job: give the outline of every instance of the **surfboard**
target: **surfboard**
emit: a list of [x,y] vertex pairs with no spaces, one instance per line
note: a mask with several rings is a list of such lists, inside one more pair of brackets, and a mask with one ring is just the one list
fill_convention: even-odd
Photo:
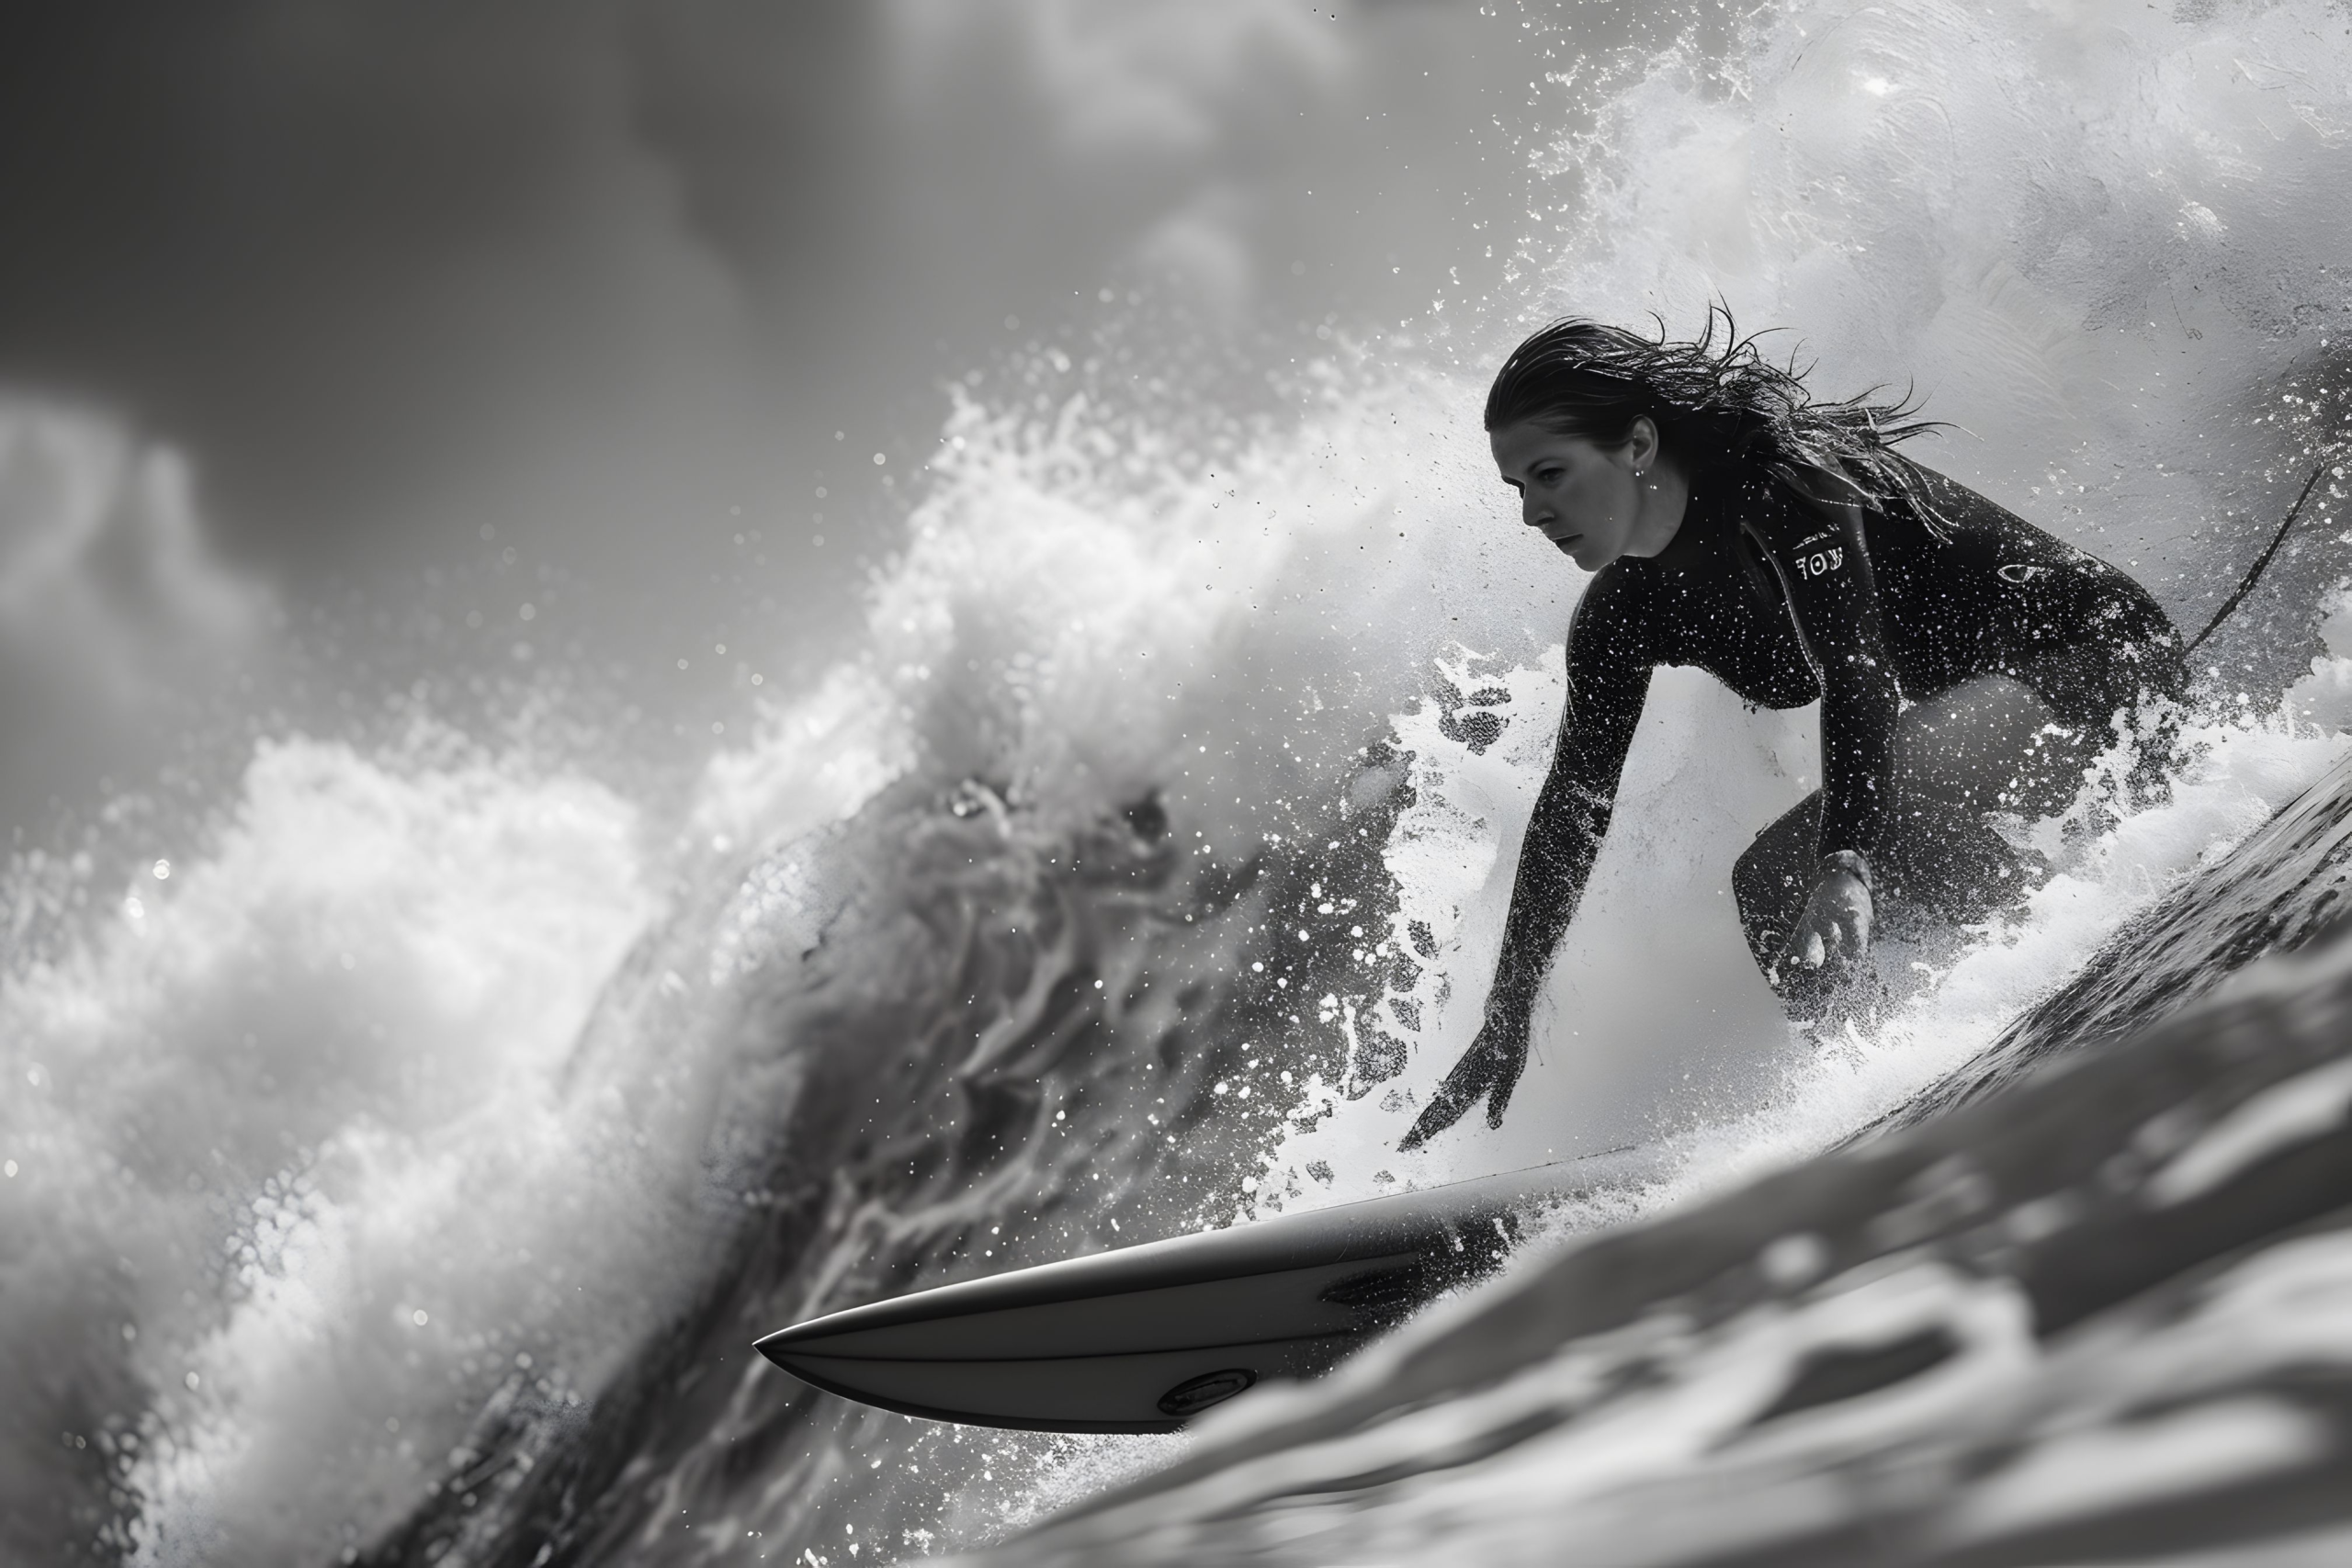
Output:
[[755,1348],[783,1371],[823,1391],[905,1415],[987,1427],[1089,1433],[1167,1432],[1261,1382],[1315,1377],[1446,1289],[1494,1269],[1520,1237],[1522,1216],[1544,1203],[1632,1181],[1657,1162],[1651,1150],[1627,1150],[1153,1242],[935,1288],[824,1315],[763,1337]]

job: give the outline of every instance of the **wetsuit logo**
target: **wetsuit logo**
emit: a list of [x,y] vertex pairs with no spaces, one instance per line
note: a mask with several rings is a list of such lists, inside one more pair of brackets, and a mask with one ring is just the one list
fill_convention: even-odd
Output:
[[1797,558],[1793,563],[1801,577],[1810,580],[1841,569],[1843,562],[1843,550],[1841,547],[1834,547],[1826,550]]
[[2006,581],[2021,585],[2029,582],[2050,569],[2038,565],[2014,563],[2002,565],[1996,569],[1998,576]]

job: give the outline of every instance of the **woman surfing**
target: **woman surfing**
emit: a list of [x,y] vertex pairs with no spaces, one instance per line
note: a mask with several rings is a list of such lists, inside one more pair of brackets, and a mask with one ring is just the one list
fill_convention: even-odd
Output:
[[1771,366],[1716,306],[1696,341],[1677,344],[1575,318],[1544,327],[1511,354],[1490,389],[1484,417],[1499,475],[1521,497],[1521,519],[1592,576],[1566,637],[1567,702],[1555,756],[1526,834],[1481,1030],[1401,1143],[1408,1150],[1453,1123],[1483,1097],[1497,1127],[1525,1064],[1533,1004],[1607,832],[1621,773],[1657,665],[1699,666],[1749,703],[1780,710],[1821,702],[1821,787],[1760,832],[1732,870],[1740,920],[1755,960],[1793,1019],[1816,1019],[1857,974],[1877,930],[1944,930],[2016,901],[2027,869],[1986,818],[1996,811],[2048,812],[2073,798],[2086,761],[2121,733],[2154,778],[2171,750],[2165,726],[2140,727],[2143,704],[2186,695],[2187,669],[2178,633],[2147,592],[2116,568],[2059,541],[1982,496],[1896,454],[1894,445],[1933,427],[1898,405],[1812,400],[1801,372]]

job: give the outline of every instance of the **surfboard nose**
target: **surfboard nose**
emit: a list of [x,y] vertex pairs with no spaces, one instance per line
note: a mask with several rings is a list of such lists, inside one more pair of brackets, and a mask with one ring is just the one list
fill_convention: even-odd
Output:
[[1234,1353],[1167,1352],[1111,1357],[1040,1359],[903,1361],[780,1351],[769,1358],[797,1379],[827,1392],[899,1414],[986,1427],[1087,1433],[1148,1433],[1178,1430],[1192,1417],[1272,1376],[1305,1377],[1328,1368],[1337,1353],[1315,1354],[1317,1345],[1274,1344],[1250,1348],[1255,1365],[1229,1365]]
[[[1317,1375],[1337,1361],[1362,1336],[1368,1323],[1351,1292],[1325,1294],[1329,1286],[1364,1275],[1364,1264],[1349,1262],[1117,1289],[1118,1254],[1080,1262],[1114,1267],[1075,1270],[1065,1263],[1041,1282],[1033,1269],[827,1314],[768,1335],[756,1343],[762,1355],[794,1377],[831,1393],[900,1413],[981,1425],[1073,1431],[1167,1431],[1263,1381]],[[1383,1260],[1410,1269],[1417,1258]]]
[[786,1373],[832,1393],[904,1414],[984,1426],[1079,1432],[1165,1432],[1264,1382],[1316,1376],[1450,1286],[1489,1270],[1504,1257],[1523,1208],[1646,1169],[1642,1154],[1629,1159],[1602,1156],[1191,1235],[940,1287],[816,1317],[762,1337],[756,1348]]

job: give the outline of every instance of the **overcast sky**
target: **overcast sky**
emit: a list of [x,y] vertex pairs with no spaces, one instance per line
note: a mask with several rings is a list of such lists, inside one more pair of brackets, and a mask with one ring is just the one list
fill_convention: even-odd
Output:
[[[193,522],[233,573],[292,604],[473,559],[482,531],[601,587],[645,655],[729,612],[708,590],[747,520],[767,525],[771,595],[804,641],[844,627],[859,539],[904,511],[865,467],[844,486],[841,457],[922,450],[944,409],[938,385],[1042,333],[1091,331],[1140,289],[1156,317],[1245,345],[1332,312],[1358,325],[1417,315],[1439,289],[1476,289],[1489,263],[1472,220],[1516,220],[1521,119],[1544,63],[1515,17],[1442,0],[790,0],[142,4],[77,0],[12,6],[0,64],[0,387],[85,407],[185,458]],[[22,719],[27,644],[55,641],[25,621],[0,694]],[[831,465],[831,528],[809,526],[813,487]]]
[[0,378],[94,399],[194,456],[207,519],[234,558],[300,575],[334,563],[426,559],[490,521],[575,533],[636,568],[697,546],[666,536],[709,508],[796,488],[845,421],[860,446],[923,436],[939,412],[932,387],[1002,346],[1008,314],[1035,329],[1097,310],[1097,288],[1149,276],[1231,318],[1344,307],[1366,318],[1419,310],[1465,251],[1465,213],[1509,181],[1481,164],[1480,132],[1531,77],[1470,5],[1310,6],[1275,0],[663,0],[659,4],[80,4],[17,7],[0,62]]

